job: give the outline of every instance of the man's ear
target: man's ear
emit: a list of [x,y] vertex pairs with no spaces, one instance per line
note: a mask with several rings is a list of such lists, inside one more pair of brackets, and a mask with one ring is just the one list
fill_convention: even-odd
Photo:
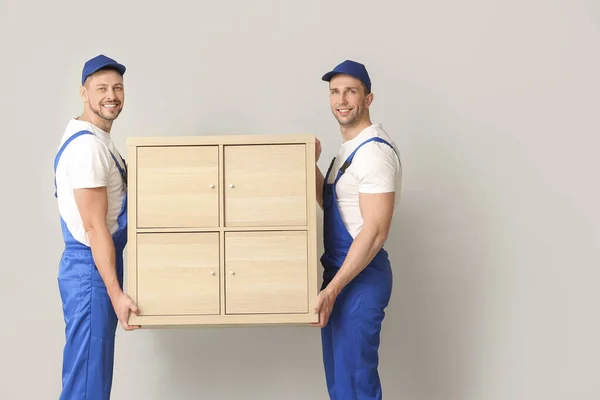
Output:
[[365,98],[365,103],[367,108],[371,105],[374,99],[374,95],[371,91]]
[[80,88],[80,98],[85,102],[83,103],[87,103],[88,97],[87,93],[87,89],[84,84]]

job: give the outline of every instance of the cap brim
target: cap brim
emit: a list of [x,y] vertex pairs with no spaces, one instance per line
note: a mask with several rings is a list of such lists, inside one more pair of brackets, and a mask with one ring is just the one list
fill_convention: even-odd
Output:
[[322,80],[325,81],[330,81],[333,76],[340,73],[341,72],[335,71],[330,71],[322,76]]
[[124,65],[117,63],[108,63],[104,65],[103,65],[98,68],[93,72],[96,72],[101,69],[108,68],[113,68],[117,70],[121,75],[124,75],[126,71],[126,67]]
[[124,75],[126,71],[126,67],[124,65],[114,62],[108,62],[106,63],[98,66],[94,69],[89,71],[86,75],[84,79],[84,80],[91,75],[103,69],[107,69],[107,68],[116,70],[118,72],[122,75]]

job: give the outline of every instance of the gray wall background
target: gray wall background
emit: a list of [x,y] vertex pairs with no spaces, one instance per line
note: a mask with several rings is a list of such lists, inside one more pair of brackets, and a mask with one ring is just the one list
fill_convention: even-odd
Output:
[[[0,7],[0,109],[3,137],[3,209],[0,353],[0,399],[56,399],[59,391],[63,325],[55,274],[62,247],[53,190],[52,160],[67,120],[79,114],[78,82],[83,61],[102,52],[127,64],[125,109],[113,129],[115,141],[124,153],[126,136],[252,133],[315,133],[325,146],[320,166],[325,169],[340,143],[340,133],[328,107],[327,86],[319,76],[347,57],[365,62],[374,81],[373,120],[383,123],[402,149],[404,170],[403,199],[388,244],[396,276],[393,298],[384,324],[381,364],[385,398],[419,400],[533,400],[596,399],[600,397],[600,269],[600,156],[599,114],[600,96],[600,4],[591,0],[487,0],[319,1],[141,2],[41,2],[2,0]],[[118,334],[113,399],[258,399],[265,400],[326,399],[318,329],[300,328],[262,328],[153,330]]]

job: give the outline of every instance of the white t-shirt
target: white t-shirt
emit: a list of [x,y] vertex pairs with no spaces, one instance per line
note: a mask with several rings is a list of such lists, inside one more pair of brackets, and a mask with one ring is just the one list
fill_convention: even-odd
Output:
[[56,175],[57,197],[59,212],[72,236],[78,241],[90,247],[89,240],[83,226],[81,218],[74,197],[73,189],[82,188],[107,187],[108,203],[106,222],[110,233],[114,234],[118,227],[117,219],[121,211],[125,195],[127,190],[120,173],[110,152],[115,156],[120,165],[124,169],[120,156],[109,134],[88,122],[72,119],[67,126],[57,151],[69,137],[82,130],[90,131],[94,135],[84,134],[71,141],[64,150],[57,166]]
[[366,140],[373,137],[379,137],[387,141],[396,149],[397,155],[391,147],[384,143],[372,141],[361,146],[355,154],[351,163],[336,185],[336,191],[340,213],[346,227],[351,236],[355,238],[363,227],[363,221],[359,204],[359,192],[366,193],[377,193],[396,192],[395,199],[395,211],[399,204],[402,179],[402,169],[400,159],[400,154],[396,145],[385,131],[381,124],[373,124],[364,130],[352,140],[342,143],[329,176],[328,183],[333,183],[341,166],[355,149]]

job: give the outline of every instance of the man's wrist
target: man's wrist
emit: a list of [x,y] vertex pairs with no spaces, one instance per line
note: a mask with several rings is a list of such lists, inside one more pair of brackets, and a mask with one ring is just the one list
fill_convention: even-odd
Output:
[[114,298],[118,296],[122,293],[122,289],[119,284],[118,281],[114,280],[116,281],[110,283],[106,285],[107,289],[107,292],[110,298]]
[[337,297],[339,294],[342,288],[340,284],[337,281],[333,280],[327,285],[327,288]]

